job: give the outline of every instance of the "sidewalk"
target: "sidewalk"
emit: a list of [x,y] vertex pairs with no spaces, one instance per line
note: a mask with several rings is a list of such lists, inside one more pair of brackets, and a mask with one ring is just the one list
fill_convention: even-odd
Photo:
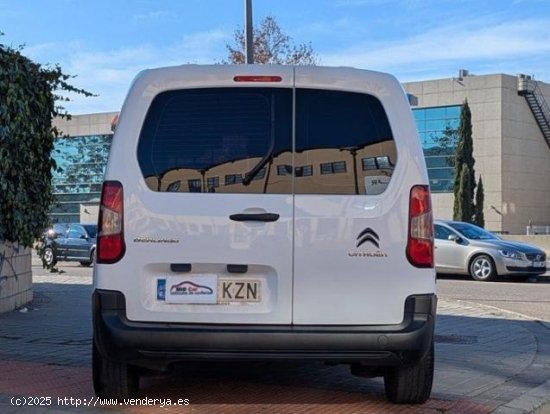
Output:
[[[397,412],[402,413],[515,413],[531,412],[550,400],[550,329],[537,322],[493,308],[457,301],[440,301],[436,331],[436,370],[432,399],[422,406],[393,406],[384,401],[382,379],[365,379],[353,377],[346,366],[333,367],[315,363],[291,364],[186,364],[166,378],[145,378],[142,382],[142,394],[150,398],[190,399],[190,405],[185,407],[135,407],[117,406],[108,412],[149,413],[193,412],[198,413],[222,412],[337,413]],[[89,276],[54,275],[34,277],[35,299],[26,312],[16,312],[0,315],[0,413],[29,414],[80,412],[106,412],[100,409],[57,405],[57,397],[71,397],[93,402],[90,366],[91,329],[90,306],[91,280]],[[49,407],[13,407],[9,401],[15,396],[52,396],[54,403]]]

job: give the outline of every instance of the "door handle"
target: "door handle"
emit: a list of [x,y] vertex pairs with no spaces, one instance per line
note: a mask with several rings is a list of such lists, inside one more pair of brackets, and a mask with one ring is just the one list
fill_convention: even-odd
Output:
[[234,214],[229,216],[230,220],[241,222],[246,221],[250,221],[273,222],[279,219],[280,215],[275,213],[238,213],[240,214]]

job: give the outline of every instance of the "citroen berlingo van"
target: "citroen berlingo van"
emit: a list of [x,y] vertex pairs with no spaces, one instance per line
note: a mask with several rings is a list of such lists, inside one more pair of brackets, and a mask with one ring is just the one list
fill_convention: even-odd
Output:
[[138,394],[140,374],[150,370],[163,370],[183,361],[264,360],[313,360],[350,365],[352,374],[367,377],[384,376],[387,399],[397,403],[422,403],[430,397],[434,369],[435,275],[433,264],[433,223],[426,167],[407,98],[396,78],[386,74],[348,68],[262,65],[185,65],[144,71],[137,76],[124,103],[113,140],[101,195],[93,300],[93,377],[96,394],[105,397],[132,397]]

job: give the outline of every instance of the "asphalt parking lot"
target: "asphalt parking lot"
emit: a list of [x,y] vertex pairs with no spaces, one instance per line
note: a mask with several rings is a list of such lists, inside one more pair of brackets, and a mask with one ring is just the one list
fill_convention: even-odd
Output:
[[[92,390],[90,365],[91,323],[90,316],[91,270],[74,264],[60,265],[61,274],[45,272],[34,262],[34,300],[25,309],[0,315],[0,413],[102,412],[134,412],[255,413],[259,412],[300,413],[511,413],[532,412],[550,400],[550,328],[536,320],[471,302],[442,299],[439,304],[436,334],[436,372],[432,399],[422,406],[393,406],[384,401],[383,382],[379,379],[364,379],[351,376],[347,367],[310,363],[185,364],[176,367],[167,377],[145,377],[141,384],[141,397],[152,398],[139,405],[103,405],[95,398]],[[45,402],[48,396],[52,405],[17,406],[12,403]],[[178,400],[187,401],[189,405],[173,406]],[[143,405],[155,399],[157,404]]]

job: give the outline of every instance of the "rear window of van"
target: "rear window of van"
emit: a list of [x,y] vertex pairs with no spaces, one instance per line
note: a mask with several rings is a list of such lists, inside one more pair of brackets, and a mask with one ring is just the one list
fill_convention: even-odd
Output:
[[295,130],[293,139],[293,90],[288,88],[209,88],[170,91],[159,94],[153,101],[145,119],[138,143],[138,161],[146,183],[151,190],[163,192],[258,193],[292,194],[293,190],[298,194],[380,194],[386,189],[395,166],[397,154],[389,122],[380,101],[372,96],[359,93],[310,89],[296,89]]

